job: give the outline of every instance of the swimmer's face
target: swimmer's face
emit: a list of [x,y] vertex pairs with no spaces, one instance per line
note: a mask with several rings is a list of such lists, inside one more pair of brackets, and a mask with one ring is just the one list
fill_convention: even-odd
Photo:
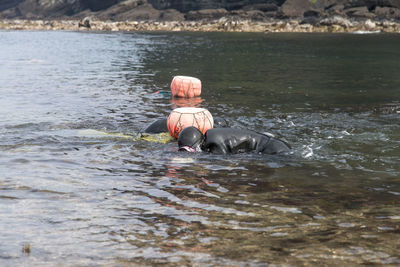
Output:
[[192,148],[188,146],[181,146],[183,147],[179,147],[179,151],[194,152],[195,152],[195,149]]
[[201,150],[199,146],[197,146],[194,148],[193,148],[189,146],[181,146],[180,148],[179,146],[179,151],[184,151],[193,153],[196,152],[201,152]]

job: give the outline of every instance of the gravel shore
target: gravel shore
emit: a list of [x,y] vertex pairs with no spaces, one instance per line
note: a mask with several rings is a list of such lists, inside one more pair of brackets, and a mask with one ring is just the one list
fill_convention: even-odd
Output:
[[300,20],[277,20],[265,21],[237,20],[224,17],[217,20],[185,21],[123,21],[118,22],[94,20],[87,18],[80,20],[0,20],[0,29],[5,30],[56,30],[79,31],[188,31],[211,32],[333,32],[383,32],[400,33],[400,23],[388,20],[376,21],[368,19],[364,20],[351,20],[337,16],[307,23]]

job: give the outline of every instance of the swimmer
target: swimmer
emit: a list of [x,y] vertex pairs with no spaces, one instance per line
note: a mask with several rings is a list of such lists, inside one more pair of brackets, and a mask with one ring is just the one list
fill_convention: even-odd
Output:
[[[161,133],[168,132],[167,121],[166,117],[161,119],[159,119],[150,124],[144,131],[144,133],[153,134],[157,134]],[[218,117],[217,117],[215,118],[214,119],[214,128],[223,128],[228,127],[228,124],[226,120],[222,118]]]
[[231,153],[254,152],[264,154],[286,154],[290,152],[289,146],[284,142],[278,139],[249,130],[245,130],[229,128],[216,128],[210,129],[203,135],[196,127],[187,127],[181,131],[178,137],[178,145],[180,151],[197,152],[205,151],[204,152],[220,153],[224,154]]
[[159,119],[150,124],[144,131],[144,133],[153,134],[157,134],[161,133],[168,132],[167,121],[166,117],[161,119]]

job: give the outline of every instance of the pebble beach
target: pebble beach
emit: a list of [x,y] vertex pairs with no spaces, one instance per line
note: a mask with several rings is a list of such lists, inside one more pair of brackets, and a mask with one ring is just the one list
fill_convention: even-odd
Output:
[[103,21],[86,18],[82,20],[22,20],[18,19],[12,20],[0,20],[0,29],[5,30],[37,30],[92,31],[122,31],[126,32],[133,31],[170,31],[174,32],[185,31],[190,32],[192,31],[205,32],[305,32],[336,33],[353,32],[358,33],[381,32],[400,33],[400,22],[387,20],[375,21],[370,19],[362,20],[352,20],[337,16],[334,17],[321,19],[312,23],[304,23],[304,21],[292,19],[288,20],[255,21],[251,20],[240,20],[224,17],[217,20],[181,21]]

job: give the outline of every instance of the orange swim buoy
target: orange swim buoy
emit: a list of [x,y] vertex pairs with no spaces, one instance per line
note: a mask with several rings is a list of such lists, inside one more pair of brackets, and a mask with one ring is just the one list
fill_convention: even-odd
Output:
[[173,96],[180,97],[190,98],[193,97],[200,96],[201,92],[201,81],[198,79],[193,77],[185,76],[175,76],[172,81],[171,84],[171,92]]
[[209,129],[213,128],[214,121],[212,115],[207,109],[201,108],[187,107],[182,108],[178,108],[173,110],[170,114],[167,119],[167,124],[168,130],[171,136],[177,139],[179,134],[185,127],[193,126],[197,128],[204,134]]

